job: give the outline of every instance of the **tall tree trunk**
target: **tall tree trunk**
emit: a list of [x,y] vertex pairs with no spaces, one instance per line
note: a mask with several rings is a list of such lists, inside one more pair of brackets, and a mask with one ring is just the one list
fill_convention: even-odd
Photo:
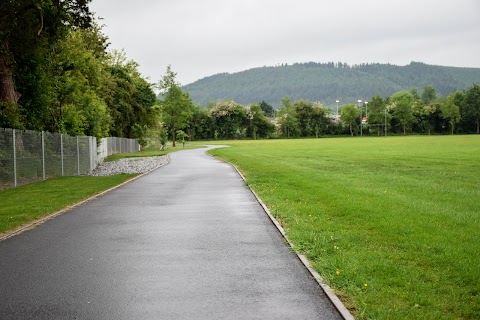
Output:
[[7,62],[4,56],[0,55],[0,100],[17,103],[20,97],[20,95],[16,90],[13,74],[13,69]]

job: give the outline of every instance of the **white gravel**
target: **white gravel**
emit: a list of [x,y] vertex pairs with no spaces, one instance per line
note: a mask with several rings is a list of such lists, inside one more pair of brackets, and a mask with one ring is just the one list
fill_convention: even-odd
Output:
[[92,171],[91,176],[105,176],[119,174],[123,173],[134,174],[140,174],[145,173],[164,165],[169,162],[168,156],[158,156],[156,157],[125,158],[124,158],[117,161],[105,162],[100,165]]

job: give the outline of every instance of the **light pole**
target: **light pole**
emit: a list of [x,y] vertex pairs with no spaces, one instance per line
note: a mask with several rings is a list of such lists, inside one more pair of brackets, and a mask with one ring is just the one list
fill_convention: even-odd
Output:
[[[363,102],[365,103],[366,110],[366,114],[365,119],[366,117],[365,124],[368,124],[368,101]],[[362,124],[363,126],[363,122],[362,120]]]
[[336,113],[336,120],[338,121],[339,116],[338,113],[339,104],[339,100],[337,98],[336,102],[337,106]]
[[360,100],[359,98],[358,103],[360,111],[360,125],[361,137],[363,137],[363,127],[362,118],[363,114],[360,106],[362,102],[361,98]]

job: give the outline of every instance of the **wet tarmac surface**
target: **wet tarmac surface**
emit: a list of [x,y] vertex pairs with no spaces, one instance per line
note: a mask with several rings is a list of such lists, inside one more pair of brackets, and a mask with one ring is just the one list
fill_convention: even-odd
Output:
[[288,246],[232,166],[204,154],[204,148],[173,153],[169,164],[108,194],[74,209],[29,231],[0,242],[0,319],[281,319],[341,319],[339,314],[315,281]]

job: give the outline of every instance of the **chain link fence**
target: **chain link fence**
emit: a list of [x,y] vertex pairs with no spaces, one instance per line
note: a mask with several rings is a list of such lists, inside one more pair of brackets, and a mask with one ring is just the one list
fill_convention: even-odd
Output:
[[97,164],[103,162],[103,159],[113,154],[122,153],[137,152],[141,150],[141,146],[136,139],[132,139],[115,137],[108,137],[101,139],[97,149]]
[[106,156],[117,153],[140,151],[140,147],[136,139],[116,138],[102,138],[97,151],[97,138],[86,136],[71,136],[64,134],[0,128],[0,190],[6,188],[22,185],[56,176],[72,176],[90,173]]
[[146,138],[146,144],[144,147],[145,150],[161,150],[162,148],[162,144],[160,140],[160,138]]

